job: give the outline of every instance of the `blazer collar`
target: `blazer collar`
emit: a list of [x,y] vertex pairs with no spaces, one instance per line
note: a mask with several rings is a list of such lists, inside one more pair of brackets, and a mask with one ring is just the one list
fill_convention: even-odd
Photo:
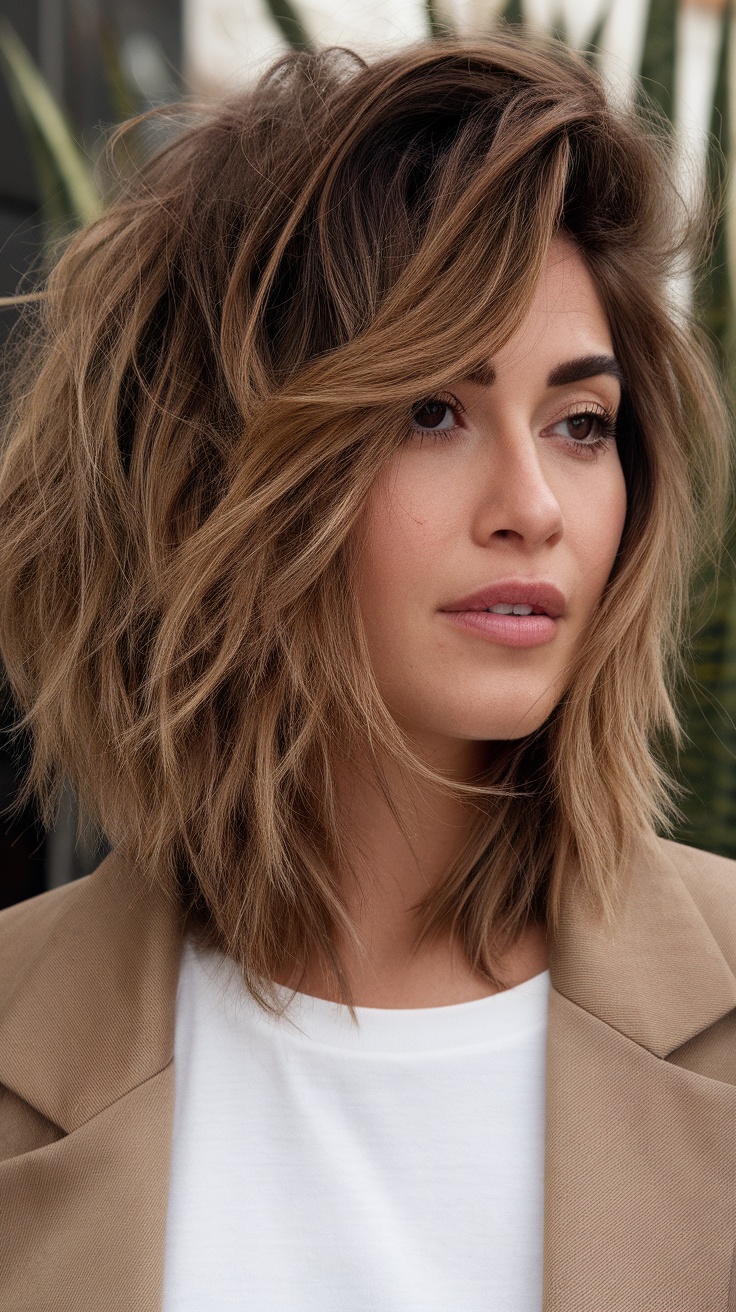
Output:
[[[122,857],[112,854],[93,875],[44,898],[34,909],[44,923],[28,956],[26,935],[20,935],[24,956],[16,965],[13,991],[0,1019],[0,1081],[68,1133],[166,1066],[173,1058],[175,1004],[183,930],[180,916],[163,895],[147,886]],[[640,851],[625,878],[627,893],[611,927],[588,919],[571,883],[564,899],[560,931],[550,946],[550,983],[560,995],[660,1058],[736,1007],[736,978],[681,877],[665,842]]]
[[[169,1065],[173,1057],[175,1003],[182,938],[181,918],[163,896],[146,885],[122,857],[112,853],[91,876],[17,908],[19,957],[14,962],[12,942],[0,974],[12,973],[12,985],[0,1017],[0,1082],[68,1134]],[[31,933],[22,932],[26,915],[37,920]]]
[[[736,1085],[698,1074],[663,1058],[736,1008],[736,978],[689,890],[725,920],[734,920],[732,869],[722,897],[712,873],[714,859],[660,841],[639,854],[628,873],[625,897],[610,928],[588,920],[570,887],[550,962],[551,982],[547,1054],[543,1312],[732,1312],[736,1312],[736,1135]],[[692,859],[694,882],[680,875],[683,858]]]
[[673,856],[683,849],[659,839],[640,847],[623,877],[625,893],[612,925],[595,923],[586,913],[572,880],[564,896],[559,932],[550,946],[550,973],[552,986],[562,995],[658,1057],[663,1057],[736,1007],[736,977],[683,880]]

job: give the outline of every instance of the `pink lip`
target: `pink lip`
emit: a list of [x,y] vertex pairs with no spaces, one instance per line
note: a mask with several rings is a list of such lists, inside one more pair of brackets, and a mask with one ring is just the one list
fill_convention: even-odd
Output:
[[[535,647],[549,642],[556,636],[558,619],[563,616],[566,608],[566,598],[554,584],[543,581],[505,579],[440,608],[441,613],[447,614],[453,624],[497,644],[510,647]],[[521,604],[533,607],[533,613],[528,616],[501,615],[488,613],[488,608],[498,604]]]
[[482,612],[495,605],[502,604],[519,604],[530,605],[537,614],[556,619],[564,614],[566,607],[566,600],[562,592],[554,585],[545,581],[513,579],[501,580],[460,599],[443,605],[440,610],[448,613],[477,611]]

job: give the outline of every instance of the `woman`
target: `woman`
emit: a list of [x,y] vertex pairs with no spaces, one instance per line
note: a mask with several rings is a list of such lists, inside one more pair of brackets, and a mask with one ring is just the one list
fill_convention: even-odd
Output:
[[653,743],[677,724],[669,693],[689,571],[722,513],[728,423],[707,347],[672,296],[672,273],[698,257],[703,228],[682,214],[665,150],[640,119],[608,103],[598,76],[559,44],[502,34],[476,44],[421,45],[368,65],[342,51],[286,57],[252,91],[188,120],[100,220],[72,241],[50,277],[8,418],[2,469],[1,650],[36,746],[31,784],[49,804],[66,776],[114,849],[94,876],[5,912],[0,922],[3,1309],[442,1309],[567,1312],[711,1312],[736,1306],[736,890],[732,863],[662,840],[668,786]]

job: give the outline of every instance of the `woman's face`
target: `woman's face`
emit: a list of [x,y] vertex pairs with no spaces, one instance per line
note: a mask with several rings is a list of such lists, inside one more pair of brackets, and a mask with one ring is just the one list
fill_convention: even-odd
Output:
[[[543,724],[566,687],[571,660],[579,648],[611,572],[624,525],[627,492],[612,430],[622,394],[606,316],[582,257],[570,241],[556,237],[527,316],[482,377],[462,380],[434,398],[418,398],[406,443],[391,459],[373,489],[366,510],[366,536],[358,573],[358,594],[374,670],[384,699],[399,724],[435,755],[455,754],[462,743],[520,738]],[[513,605],[523,613],[503,614]]]

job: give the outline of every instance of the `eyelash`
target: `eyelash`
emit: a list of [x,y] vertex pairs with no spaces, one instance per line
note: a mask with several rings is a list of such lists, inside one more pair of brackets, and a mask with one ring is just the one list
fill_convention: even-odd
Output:
[[[573,419],[589,417],[596,420],[599,426],[599,436],[591,440],[580,440],[570,437],[561,439],[576,455],[580,456],[599,451],[615,439],[617,430],[617,416],[605,407],[588,404],[572,410],[556,421],[559,424]],[[465,409],[453,395],[437,394],[423,400],[413,408],[412,416],[428,404],[435,403],[443,404],[457,415],[465,414]],[[458,427],[455,423],[452,428],[441,430],[417,427],[410,430],[434,441],[441,442],[451,440]]]

